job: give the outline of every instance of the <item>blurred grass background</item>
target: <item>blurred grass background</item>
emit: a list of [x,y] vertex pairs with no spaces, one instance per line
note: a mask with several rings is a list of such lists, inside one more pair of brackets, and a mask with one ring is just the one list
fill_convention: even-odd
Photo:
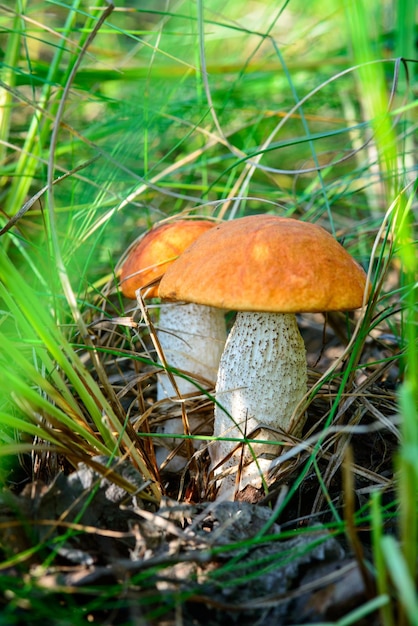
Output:
[[[234,216],[250,211],[270,210],[316,220],[324,214],[332,231],[337,215],[342,223],[379,219],[387,204],[381,173],[368,142],[372,128],[370,102],[351,63],[364,60],[370,51],[377,61],[385,92],[395,78],[395,54],[410,54],[415,32],[410,33],[408,9],[405,5],[405,23],[393,3],[369,3],[363,16],[369,49],[357,55],[358,42],[352,40],[343,3],[292,1],[283,4],[249,3],[237,13],[237,3],[152,3],[151,7],[117,6],[96,35],[83,58],[68,96],[51,164],[51,132],[65,82],[88,35],[106,5],[98,3],[96,10],[83,4],[23,3],[2,12],[6,55],[2,75],[7,87],[2,123],[3,140],[2,199],[4,220],[13,215],[47,180],[48,167],[52,179],[94,158],[98,159],[54,188],[54,211],[63,255],[72,273],[85,279],[84,286],[105,275],[110,263],[140,229],[165,216],[196,206],[203,212]],[[41,217],[45,198],[19,223],[24,235],[46,237]],[[404,114],[396,129],[405,146],[406,171],[412,167],[411,129]],[[400,105],[408,87],[401,65],[393,110]],[[388,108],[387,93],[380,92],[381,106]],[[410,63],[409,90],[415,67]]]

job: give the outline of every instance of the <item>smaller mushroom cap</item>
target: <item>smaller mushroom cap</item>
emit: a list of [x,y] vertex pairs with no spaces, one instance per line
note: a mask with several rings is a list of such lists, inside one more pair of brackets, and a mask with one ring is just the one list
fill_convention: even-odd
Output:
[[[123,296],[134,299],[136,290],[161,277],[172,262],[199,237],[209,229],[215,226],[214,222],[203,220],[179,220],[163,224],[152,229],[145,234],[133,248],[126,260],[122,266],[120,276],[120,285]],[[157,297],[158,289],[155,285],[147,292],[147,297]]]
[[232,310],[286,313],[354,310],[362,305],[367,276],[361,267],[330,233],[318,225],[287,218],[268,215],[255,215],[221,223],[201,236],[169,267],[160,284],[159,296],[167,300],[192,302]]

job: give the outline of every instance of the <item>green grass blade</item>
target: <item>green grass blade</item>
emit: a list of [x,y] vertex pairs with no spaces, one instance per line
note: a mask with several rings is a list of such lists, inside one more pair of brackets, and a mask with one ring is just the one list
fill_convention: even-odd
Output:
[[8,37],[3,63],[0,72],[0,81],[3,85],[0,91],[0,137],[2,141],[0,143],[0,167],[4,168],[6,153],[6,145],[2,142],[7,142],[9,138],[11,125],[11,118],[13,102],[13,89],[16,83],[16,73],[13,69],[19,64],[20,52],[20,47],[22,44],[21,26],[22,22],[20,13],[25,10],[26,4],[25,0],[22,0],[13,19],[11,30]]
[[410,575],[407,564],[401,550],[393,537],[387,536],[383,538],[382,547],[389,572],[390,572],[392,581],[397,591],[402,607],[406,613],[411,626],[418,626],[418,599],[415,582]]

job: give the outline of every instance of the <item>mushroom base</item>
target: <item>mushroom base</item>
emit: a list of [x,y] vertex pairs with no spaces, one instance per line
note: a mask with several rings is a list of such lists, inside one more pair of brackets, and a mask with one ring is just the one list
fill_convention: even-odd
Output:
[[[240,312],[226,343],[220,363],[216,387],[216,399],[214,429],[214,436],[241,439],[248,438],[272,441],[280,439],[280,432],[288,432],[291,425],[293,434],[300,435],[304,422],[303,416],[293,428],[292,417],[297,406],[307,391],[307,375],[306,352],[303,340],[299,332],[295,315],[291,314]],[[261,486],[261,475],[269,464],[269,459],[278,456],[280,448],[273,444],[257,444],[247,445],[243,453],[240,443],[220,440],[210,446],[211,465],[216,475],[235,467],[232,473],[218,482],[219,495],[233,500],[235,489],[236,467],[243,466],[239,490],[250,484],[256,487]],[[261,461],[258,469],[255,457]]]

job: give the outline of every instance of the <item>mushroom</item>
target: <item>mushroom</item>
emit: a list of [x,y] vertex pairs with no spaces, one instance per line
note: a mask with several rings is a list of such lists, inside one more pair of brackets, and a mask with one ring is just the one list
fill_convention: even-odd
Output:
[[301,415],[296,425],[292,422],[295,410],[307,391],[307,368],[305,347],[299,332],[295,314],[301,312],[347,311],[362,306],[366,282],[365,272],[331,234],[318,225],[270,215],[256,215],[225,222],[206,232],[167,270],[159,286],[159,295],[166,300],[180,300],[237,311],[236,320],[227,340],[220,362],[215,390],[216,398],[214,425],[214,435],[218,438],[210,447],[211,466],[216,475],[229,468],[228,476],[220,482],[220,490],[226,499],[234,496],[237,465],[243,464],[240,489],[249,483],[256,487],[260,486],[262,473],[269,467],[272,451],[277,457],[277,448],[270,444],[254,444],[245,448],[244,454],[236,441],[224,441],[221,437],[241,439],[256,435],[264,441],[274,441],[284,431],[300,436],[306,418]]
[[[167,362],[171,367],[208,380],[215,380],[220,358],[226,338],[225,320],[223,312],[216,308],[187,303],[161,303],[157,335]],[[120,274],[120,287],[123,295],[128,298],[135,299],[137,290],[160,278],[176,258],[201,235],[214,227],[215,223],[208,220],[178,220],[154,227],[143,236],[133,248],[122,266]],[[157,400],[176,395],[167,375],[163,373],[159,378],[157,393]],[[176,375],[175,380],[181,395],[196,392],[196,386],[192,381]],[[147,298],[158,297],[158,287],[153,285],[144,293]]]
[[[182,396],[197,392],[197,388],[192,379],[194,377],[204,378],[213,387],[226,337],[226,330],[224,312],[217,308],[190,303],[167,303],[161,302],[157,336],[167,362],[174,369],[186,372],[190,378],[175,376],[176,385]],[[205,232],[214,227],[215,223],[208,220],[176,220],[153,228],[144,235],[132,249],[122,266],[120,274],[120,287],[123,295],[128,298],[135,299],[137,290],[159,279],[174,260],[192,243]],[[157,401],[177,395],[167,373],[163,372],[158,375],[157,390]],[[173,434],[184,434],[183,421],[175,416],[157,428],[157,432],[163,432]],[[178,471],[184,467],[186,460],[178,453],[164,468],[172,472]],[[156,458],[160,467],[165,461],[169,452],[163,447],[156,447]],[[154,284],[144,291],[145,298],[158,297],[158,289]],[[190,418],[191,431],[201,428],[199,420]],[[169,448],[178,444],[178,439],[165,439],[164,444]],[[194,447],[198,447],[199,443],[195,442]]]

